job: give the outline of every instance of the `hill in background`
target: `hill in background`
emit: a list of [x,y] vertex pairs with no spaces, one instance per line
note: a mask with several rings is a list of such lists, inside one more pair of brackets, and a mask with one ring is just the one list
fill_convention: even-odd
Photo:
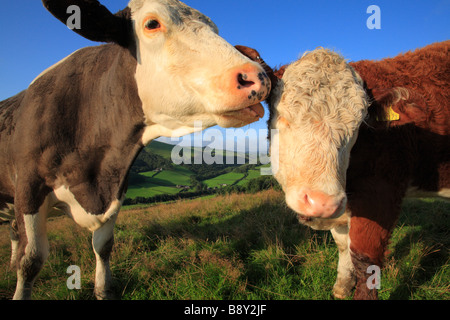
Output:
[[171,157],[175,145],[168,144],[153,140],[139,155],[131,168],[129,178],[129,185],[124,205],[159,202],[184,198],[191,198],[209,194],[252,191],[253,192],[278,185],[271,176],[261,176],[260,171],[262,163],[250,164],[248,154],[231,153],[233,160],[226,159],[227,154],[230,158],[230,153],[222,150],[214,150],[210,154],[215,157],[223,159],[222,163],[207,164],[203,162],[197,165],[194,157],[205,150],[205,148],[183,148],[183,156],[190,158],[190,163],[175,164]]

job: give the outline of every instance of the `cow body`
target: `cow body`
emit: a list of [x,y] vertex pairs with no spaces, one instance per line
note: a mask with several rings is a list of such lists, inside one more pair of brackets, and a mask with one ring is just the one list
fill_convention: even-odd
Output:
[[[202,129],[218,124],[225,127],[245,125],[260,118],[264,112],[259,102],[269,94],[270,81],[260,66],[246,58],[217,35],[217,27],[206,17],[178,1],[172,0],[132,0],[126,9],[114,15],[96,1],[74,0],[44,0],[44,5],[61,21],[67,21],[67,6],[74,4],[81,6],[83,28],[75,31],[92,40],[111,43],[78,50],[39,75],[26,90],[0,103],[0,217],[12,216],[12,264],[17,267],[17,286],[14,299],[31,298],[32,285],[48,254],[48,243],[46,235],[46,218],[54,210],[65,212],[79,224],[93,232],[92,241],[97,262],[96,269],[95,293],[98,299],[111,297],[109,258],[113,243],[113,229],[126,189],[128,171],[141,149],[153,139],[160,136],[178,136],[197,131],[194,121],[202,121]],[[191,51],[190,46],[199,51],[190,59],[182,56]]]
[[[336,297],[343,298],[349,295],[356,283],[355,299],[377,299],[377,290],[367,284],[370,266],[382,267],[385,252],[392,231],[400,213],[402,199],[411,191],[416,194],[450,199],[450,109],[449,105],[450,67],[450,42],[446,41],[393,58],[380,61],[364,61],[348,64],[337,54],[327,50],[319,49],[306,54],[298,61],[278,72],[281,78],[270,100],[271,115],[269,127],[279,129],[276,141],[272,141],[272,153],[279,149],[279,167],[275,176],[286,193],[287,204],[298,213],[299,221],[315,229],[331,231],[339,249],[338,277],[333,292]],[[345,190],[346,207],[342,208],[338,203],[342,203],[341,190]],[[366,96],[361,95],[361,90],[365,90]],[[311,150],[301,146],[312,146]]]
[[[2,176],[0,184],[3,196],[15,199],[18,190],[25,190],[24,198],[29,198],[29,194],[35,194],[38,199],[24,204],[24,214],[31,214],[37,212],[42,201],[51,191],[63,188],[69,189],[84,210],[95,216],[104,214],[114,201],[121,199],[124,191],[126,174],[134,158],[144,145],[141,140],[144,131],[143,112],[138,98],[136,85],[131,72],[133,59],[128,51],[115,44],[109,44],[100,46],[82,49],[68,57],[65,62],[58,65],[34,81],[28,89],[12,99],[17,102],[5,107],[11,111],[5,119],[11,118],[11,123],[7,129],[1,132],[0,140],[8,145],[1,158]],[[37,193],[35,188],[26,191],[20,184],[23,179],[25,186],[46,185]],[[99,55],[103,58],[101,65],[96,60]],[[79,69],[80,64],[84,64],[85,68],[81,73]],[[92,194],[98,194],[101,187],[100,197],[92,197]],[[13,128],[13,134],[7,134]]]

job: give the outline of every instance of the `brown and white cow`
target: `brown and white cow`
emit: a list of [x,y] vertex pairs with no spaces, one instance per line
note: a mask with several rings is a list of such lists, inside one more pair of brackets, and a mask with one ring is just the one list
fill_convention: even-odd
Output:
[[399,214],[402,200],[409,191],[450,199],[450,41],[445,41],[389,59],[348,63],[338,54],[325,49],[318,49],[305,54],[301,59],[277,71],[281,79],[273,91],[269,102],[271,114],[269,127],[278,130],[271,143],[272,166],[278,165],[275,169],[275,175],[286,195],[286,203],[299,215],[299,221],[316,229],[331,230],[339,250],[338,276],[333,291],[335,297],[343,298],[349,295],[356,283],[355,299],[376,299],[377,294],[372,278],[372,266],[382,267],[385,250]]
[[113,228],[125,193],[128,170],[141,149],[153,139],[160,136],[179,136],[195,131],[194,121],[201,121],[204,129],[217,124],[224,127],[239,127],[257,120],[263,116],[264,110],[259,102],[266,98],[270,89],[270,81],[261,66],[243,55],[218,35],[217,27],[208,17],[176,0],[131,0],[126,9],[114,14],[95,0],[43,0],[44,6],[64,24],[69,17],[68,6],[77,5],[81,13],[81,29],[73,30],[90,40],[104,42],[108,44],[80,49],[45,71],[34,80],[26,90],[0,103],[0,212],[2,216],[14,214],[16,219],[12,223],[12,262],[17,268],[17,286],[14,299],[30,298],[33,283],[48,255],[48,241],[46,235],[46,216],[54,208],[64,211],[80,225],[92,231],[96,263],[95,295],[99,298],[111,297],[109,259],[113,243]]

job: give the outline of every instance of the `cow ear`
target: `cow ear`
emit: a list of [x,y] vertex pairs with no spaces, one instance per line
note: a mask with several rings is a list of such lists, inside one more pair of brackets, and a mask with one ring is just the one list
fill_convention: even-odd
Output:
[[288,65],[285,65],[281,67],[277,70],[275,70],[274,74],[278,79],[282,79],[283,76]]
[[130,38],[130,33],[132,26],[130,16],[126,9],[114,15],[105,7],[95,0],[42,0],[43,4],[47,10],[59,20],[65,24],[74,31],[84,37],[90,40],[100,42],[111,42],[119,44],[126,47]]
[[234,47],[245,56],[254,61],[258,63],[262,66],[266,73],[269,77],[271,81],[271,89],[273,89],[274,88],[276,84],[278,79],[275,77],[273,69],[261,58],[259,52],[256,50],[245,46],[237,45]]

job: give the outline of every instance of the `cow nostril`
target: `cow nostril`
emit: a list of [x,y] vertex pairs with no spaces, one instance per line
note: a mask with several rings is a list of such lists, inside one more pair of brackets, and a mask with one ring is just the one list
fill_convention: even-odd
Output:
[[239,89],[243,88],[247,88],[252,86],[256,83],[255,82],[246,80],[248,79],[248,78],[247,74],[243,74],[241,72],[238,76]]
[[309,196],[307,195],[309,194],[305,194],[304,197],[304,202],[307,207],[313,207],[315,203],[315,201]]

